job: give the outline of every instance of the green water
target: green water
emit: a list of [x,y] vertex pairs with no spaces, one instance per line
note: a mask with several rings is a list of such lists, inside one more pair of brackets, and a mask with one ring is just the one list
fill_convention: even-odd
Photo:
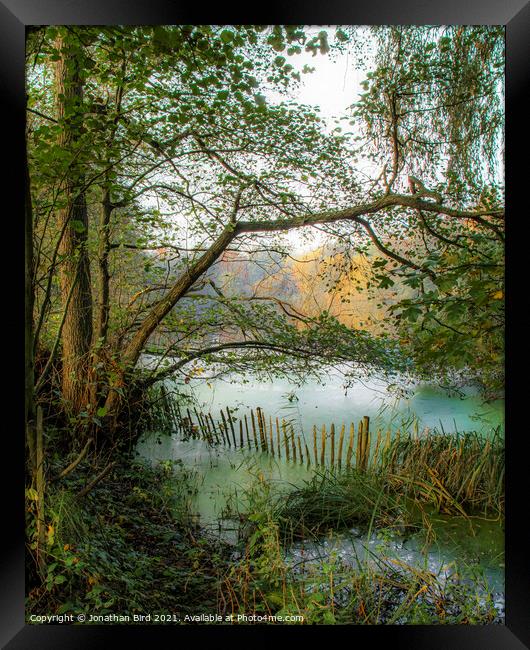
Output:
[[389,427],[394,431],[417,419],[419,430],[442,430],[446,432],[465,431],[476,431],[487,435],[496,427],[503,427],[504,413],[504,400],[498,400],[485,404],[474,388],[465,387],[460,394],[451,396],[444,390],[428,384],[418,384],[411,387],[411,395],[406,398],[398,397],[388,390],[386,382],[374,379],[357,381],[348,390],[344,390],[342,377],[337,374],[328,374],[324,385],[310,380],[300,387],[284,379],[270,382],[252,380],[244,384],[238,377],[231,381],[213,380],[194,381],[184,389],[197,400],[205,412],[211,412],[214,418],[219,415],[219,409],[228,406],[243,413],[252,408],[261,407],[267,416],[283,418],[292,421],[297,431],[310,433],[314,424],[319,429],[334,422],[336,427],[358,421],[364,416],[370,416],[372,431]]
[[[251,408],[262,407],[267,416],[289,419],[309,442],[311,427],[335,422],[336,427],[358,420],[365,415],[370,416],[371,430],[389,427],[394,431],[414,418],[418,421],[419,430],[478,431],[487,436],[494,428],[503,426],[503,401],[485,404],[471,387],[464,391],[462,397],[453,397],[433,386],[419,385],[409,399],[397,399],[385,393],[385,384],[380,382],[359,382],[345,394],[338,377],[330,377],[326,384],[308,383],[299,388],[286,381],[242,383],[204,380],[187,387],[201,404],[203,411],[211,412],[215,420],[220,408],[230,406],[236,420]],[[201,525],[228,541],[236,542],[238,533],[237,518],[233,517],[234,512],[245,509],[239,497],[256,481],[259,474],[279,490],[288,490],[300,485],[311,476],[311,468],[276,459],[267,454],[221,446],[211,447],[202,440],[181,440],[178,435],[152,434],[144,437],[137,446],[138,454],[154,462],[162,460],[177,460],[194,473],[198,489],[190,501]],[[502,595],[504,579],[504,534],[500,523],[476,519],[471,521],[433,513],[430,523],[437,542],[426,551],[421,535],[405,540],[391,539],[383,551],[406,562],[429,567],[434,572],[454,563],[477,567],[493,590]],[[371,540],[364,540],[352,532],[336,536],[335,546],[347,561],[362,547],[379,545],[375,533]],[[309,543],[310,551],[320,557],[326,551],[328,540]],[[500,595],[499,608],[503,607]]]

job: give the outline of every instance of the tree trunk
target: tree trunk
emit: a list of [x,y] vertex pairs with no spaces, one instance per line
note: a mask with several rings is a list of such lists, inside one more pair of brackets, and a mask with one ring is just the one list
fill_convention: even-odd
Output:
[[[89,259],[87,249],[88,217],[85,194],[83,164],[78,160],[82,153],[79,148],[79,141],[82,125],[83,84],[79,74],[79,57],[74,53],[70,55],[68,46],[60,37],[56,44],[60,53],[55,72],[57,118],[62,127],[58,143],[72,158],[66,174],[64,193],[64,206],[57,212],[58,230],[64,231],[59,250],[62,259],[59,274],[62,302],[67,310],[62,333],[62,392],[67,412],[75,415],[86,405],[89,364],[89,354],[92,337],[92,302]],[[72,290],[70,302],[66,306],[66,299]]]
[[109,299],[109,287],[110,279],[108,259],[110,250],[109,231],[112,208],[110,200],[109,191],[105,188],[101,207],[98,238],[98,290],[96,302],[97,310],[95,321],[94,338],[94,342],[95,346],[101,346],[105,344],[107,336],[109,321],[110,306]]
[[169,291],[166,296],[154,305],[142,323],[140,328],[126,346],[121,358],[123,371],[109,388],[109,393],[105,405],[109,417],[108,424],[112,429],[115,425],[119,413],[120,394],[127,385],[127,373],[134,368],[148,339],[163,319],[204,272],[211,266],[227,247],[236,235],[234,224],[230,224],[222,232],[209,249],[181,275]]
[[35,471],[36,465],[35,454],[36,450],[35,429],[35,402],[34,379],[33,324],[34,291],[33,276],[33,219],[28,162],[26,151],[25,172],[25,414],[26,440],[29,452],[29,464],[32,475]]

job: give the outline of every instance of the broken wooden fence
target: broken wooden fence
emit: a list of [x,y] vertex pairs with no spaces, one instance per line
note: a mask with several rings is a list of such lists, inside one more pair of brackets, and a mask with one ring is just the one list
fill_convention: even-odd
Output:
[[195,407],[186,407],[184,414],[177,402],[168,407],[174,409],[174,419],[177,430],[184,439],[200,439],[211,445],[224,445],[230,448],[269,454],[275,458],[302,465],[334,468],[340,470],[354,467],[361,471],[365,471],[370,467],[376,465],[384,451],[390,444],[390,430],[384,437],[379,429],[373,446],[369,424],[369,417],[365,416],[358,422],[357,429],[353,422],[348,427],[343,423],[339,431],[333,423],[328,426],[324,425],[318,429],[314,425],[308,441],[306,436],[295,431],[292,422],[276,417],[266,416],[262,408],[250,409],[248,413],[239,415],[227,408],[220,410],[220,416],[214,420],[211,413],[206,414],[198,411]]

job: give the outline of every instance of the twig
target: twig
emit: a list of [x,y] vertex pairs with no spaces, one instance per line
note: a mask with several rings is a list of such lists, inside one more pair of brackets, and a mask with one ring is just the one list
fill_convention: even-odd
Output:
[[84,447],[76,459],[71,463],[65,469],[60,472],[60,474],[53,479],[54,481],[59,480],[63,478],[73,471],[86,455],[87,452],[90,445],[93,441],[93,439],[89,438],[86,443]]
[[80,498],[84,496],[96,486],[108,473],[115,464],[114,460],[106,466],[86,487],[76,494],[77,498]]

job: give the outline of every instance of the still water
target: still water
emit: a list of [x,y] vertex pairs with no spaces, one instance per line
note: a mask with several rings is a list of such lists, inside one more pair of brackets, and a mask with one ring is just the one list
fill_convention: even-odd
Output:
[[267,416],[289,419],[302,431],[309,432],[314,424],[319,430],[322,425],[328,426],[333,422],[338,426],[356,422],[364,416],[370,416],[372,430],[391,428],[395,430],[417,419],[419,428],[449,432],[476,431],[488,435],[494,427],[503,427],[504,400],[485,403],[473,387],[465,387],[456,394],[432,385],[419,383],[407,385],[409,393],[406,397],[396,395],[389,384],[381,379],[358,379],[347,391],[343,385],[343,377],[337,373],[331,373],[325,376],[325,383],[310,380],[300,386],[281,378],[272,382],[253,380],[243,383],[242,378],[234,377],[228,380],[193,380],[184,390],[194,397],[206,412],[212,412],[214,419],[220,408],[229,406],[231,410],[262,407]]
[[[394,431],[416,419],[419,429],[442,432],[476,431],[488,436],[495,427],[503,428],[503,400],[485,404],[474,389],[469,387],[452,396],[440,388],[424,384],[413,385],[411,395],[399,398],[387,391],[387,385],[381,380],[358,381],[346,391],[339,375],[328,375],[325,384],[310,381],[299,387],[285,380],[244,382],[235,377],[230,381],[196,379],[183,389],[195,398],[205,412],[211,412],[215,420],[221,407],[235,411],[235,417],[259,406],[269,415],[290,420],[300,432],[308,433],[313,426],[356,422],[364,415],[370,416],[371,430],[390,428]],[[259,474],[280,490],[289,490],[309,479],[312,469],[272,458],[267,454],[210,446],[202,440],[181,440],[178,436],[156,433],[144,436],[136,449],[141,456],[155,462],[162,460],[177,460],[193,474],[198,488],[196,494],[190,496],[191,506],[202,526],[229,542],[236,542],[238,533],[237,518],[233,514],[245,509],[240,496],[254,484]],[[354,530],[335,536],[293,546],[288,552],[293,561],[320,561],[334,552],[346,563],[353,562],[362,550],[372,555],[376,548],[385,555],[413,565],[425,567],[439,575],[457,562],[476,567],[490,588],[496,592],[496,608],[503,610],[504,560],[504,537],[500,523],[477,520],[470,524],[453,517],[438,515],[431,524],[436,528],[437,546],[424,550],[420,539],[411,538],[405,541],[398,538],[386,540],[383,549],[375,531],[370,539],[365,539]]]

